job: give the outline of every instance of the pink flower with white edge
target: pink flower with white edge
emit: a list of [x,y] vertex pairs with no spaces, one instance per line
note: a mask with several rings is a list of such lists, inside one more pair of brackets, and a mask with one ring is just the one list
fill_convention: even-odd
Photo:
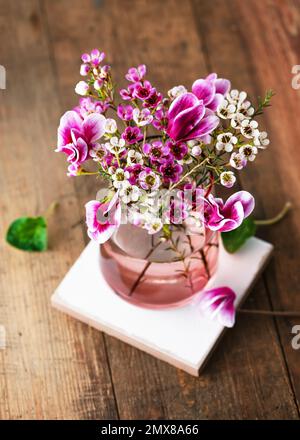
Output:
[[71,163],[68,169],[68,175],[70,176],[77,175],[79,170],[80,165],[88,158],[88,153],[89,149],[86,143],[82,138],[74,139],[74,142],[66,145],[60,151],[65,153],[68,157],[67,156],[67,161]]
[[212,132],[216,128],[219,123],[218,117],[214,115],[212,111],[205,108],[203,100],[199,100],[193,93],[186,93],[181,95],[173,101],[169,108],[168,115],[169,119],[167,131],[168,135],[175,141],[186,141],[199,138]]
[[217,74],[213,73],[203,79],[199,79],[194,82],[192,86],[192,92],[199,100],[203,100],[203,104],[212,111],[216,111],[218,107],[222,102],[225,96],[230,88],[230,81],[222,78],[217,79]]
[[198,302],[200,309],[205,315],[211,319],[217,319],[221,325],[225,326],[230,328],[234,326],[235,320],[235,316],[236,312],[234,304],[236,297],[236,295],[232,289],[226,286],[215,288],[203,291],[200,295]]
[[106,118],[101,114],[95,113],[89,114],[86,118],[82,119],[80,115],[75,111],[68,111],[60,118],[60,124],[58,128],[58,136],[57,147],[56,151],[62,151],[63,147],[67,146],[68,144],[75,143],[76,139],[80,138],[84,140],[88,146],[90,146],[105,134],[105,124]]
[[207,198],[203,198],[204,206],[202,214],[201,213],[202,220],[205,226],[214,231],[227,232],[235,229],[241,225],[244,219],[250,215],[254,208],[255,204],[253,196],[248,191],[238,191],[227,199],[225,204],[221,198],[215,198],[211,193]]
[[86,223],[88,228],[87,232],[89,237],[93,240],[100,244],[104,243],[110,238],[120,225],[121,221],[121,206],[118,199],[117,193],[112,200],[108,203],[102,203],[96,200],[92,200],[85,205],[86,211]]

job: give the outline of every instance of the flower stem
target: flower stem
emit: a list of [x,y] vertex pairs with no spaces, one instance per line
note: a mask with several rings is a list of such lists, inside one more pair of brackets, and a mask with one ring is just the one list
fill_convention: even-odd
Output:
[[186,178],[203,165],[204,165],[204,163],[208,161],[209,158],[206,158],[201,162],[196,165],[189,171],[183,176],[182,177],[179,181],[173,184],[169,189],[169,191],[180,185]]
[[[153,262],[148,261],[144,267],[142,271],[136,280],[131,288],[130,293],[129,291],[128,296],[131,296],[134,292],[135,291],[144,275],[152,263]],[[150,250],[147,254],[144,259],[147,260],[151,255],[158,247],[161,243],[161,241],[158,241]]]
[[44,214],[44,217],[47,219],[54,213],[55,209],[59,206],[59,202],[55,201],[53,201],[46,210]]
[[288,213],[292,206],[291,202],[286,202],[286,203],[281,211],[274,217],[269,219],[261,220],[255,220],[254,223],[258,226],[270,225],[275,224],[285,217],[284,216]]
[[261,315],[273,316],[284,317],[300,317],[300,311],[276,311],[262,310],[242,309],[237,309],[237,312],[248,314]]

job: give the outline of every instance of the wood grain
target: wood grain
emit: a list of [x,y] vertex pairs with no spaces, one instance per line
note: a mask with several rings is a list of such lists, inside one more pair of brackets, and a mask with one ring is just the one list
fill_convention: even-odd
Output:
[[[0,121],[1,188],[0,247],[1,260],[0,273],[0,324],[5,325],[8,337],[8,348],[0,353],[0,418],[69,418],[192,419],[299,418],[300,381],[299,352],[292,350],[290,343],[293,320],[242,316],[234,329],[227,334],[199,379],[191,377],[113,338],[108,337],[58,313],[50,308],[49,296],[83,247],[87,236],[81,224],[84,203],[93,197],[97,189],[94,178],[66,179],[66,161],[53,153],[59,116],[77,103],[73,86],[79,79],[80,53],[97,46],[107,52],[113,65],[115,80],[124,85],[123,76],[129,66],[144,62],[149,65],[149,79],[166,93],[170,85],[182,83],[189,87],[193,80],[215,69],[222,76],[230,77],[234,86],[246,89],[252,97],[273,86],[277,93],[273,107],[262,121],[270,133],[272,144],[242,176],[241,183],[257,196],[256,216],[272,216],[288,198],[293,200],[294,210],[287,220],[272,228],[259,231],[260,235],[274,243],[277,250],[273,262],[249,299],[247,307],[299,309],[299,227],[297,223],[299,187],[299,151],[297,143],[300,128],[297,122],[300,93],[291,88],[291,66],[299,63],[299,2],[267,0],[203,0],[199,1],[165,0],[104,0],[100,1],[84,0],[16,0],[9,2],[0,0],[0,29],[4,42],[0,49],[0,63],[7,68],[7,89],[1,92]],[[18,215],[42,213],[53,199],[61,200],[61,205],[51,223],[50,251],[42,255],[28,255],[9,248],[3,240],[8,223]]]

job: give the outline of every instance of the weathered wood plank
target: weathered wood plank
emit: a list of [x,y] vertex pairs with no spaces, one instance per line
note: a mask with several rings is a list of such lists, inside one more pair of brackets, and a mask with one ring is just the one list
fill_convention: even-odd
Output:
[[[121,418],[294,418],[298,416],[274,323],[271,319],[258,319],[242,317],[235,329],[228,333],[200,379],[195,379],[160,362],[112,338],[106,338],[113,380]],[[207,36],[216,53],[222,60],[223,45],[228,56],[231,42],[224,30],[226,22],[232,23],[226,14],[222,30],[224,35],[214,33],[215,19],[220,23],[223,19],[224,7],[220,8],[221,2],[211,2],[200,23],[205,24],[207,31],[205,35],[199,35],[195,11],[190,2],[174,1],[120,1],[84,2],[76,0],[72,2],[72,8],[68,8],[68,1],[47,1],[46,7],[60,94],[65,110],[76,103],[72,90],[79,77],[77,73],[80,53],[97,46],[106,51],[113,63],[115,78],[118,82],[129,66],[144,62],[150,66],[149,78],[166,92],[168,85],[181,83],[189,86],[194,79],[208,72]],[[245,71],[243,53],[232,64],[232,71],[225,71],[232,59],[217,66],[221,74],[226,74],[234,80],[238,80],[239,73]],[[77,183],[76,187],[82,204],[95,194],[95,181],[86,179]],[[260,282],[251,300],[254,307],[268,307],[269,303],[264,284]],[[84,33],[79,31],[84,24]],[[205,3],[196,2],[199,7]],[[63,16],[64,20],[56,19]]]
[[[235,87],[247,90],[252,96],[263,95],[267,88],[273,88],[276,92],[273,109],[267,110],[261,122],[266,127],[271,139],[269,150],[261,153],[254,166],[249,166],[245,172],[241,173],[242,183],[254,193],[257,201],[256,217],[269,217],[276,213],[287,200],[293,201],[293,212],[281,223],[275,226],[259,230],[259,235],[275,244],[275,257],[264,277],[269,295],[271,309],[300,309],[299,290],[299,225],[297,220],[299,211],[298,193],[300,188],[298,166],[300,155],[298,145],[299,131],[298,117],[300,98],[300,92],[295,91],[291,85],[292,78],[291,71],[293,65],[299,63],[298,57],[299,31],[300,22],[299,13],[300,2],[284,1],[275,1],[261,2],[253,0],[248,2],[236,1],[229,2],[215,1],[194,2],[198,30],[205,42],[206,54],[211,68],[219,71],[224,76],[233,78]],[[290,380],[297,399],[299,412],[300,380],[299,353],[291,348],[291,327],[298,322],[294,319],[278,319],[276,323]],[[210,15],[213,27],[203,18]]]
[[[0,208],[0,257],[1,261],[0,276],[0,323],[5,326],[7,335],[7,348],[0,351],[0,419],[9,418],[37,419],[52,418],[116,418],[117,414],[103,339],[101,334],[55,312],[50,306],[50,295],[68,268],[80,252],[84,245],[81,229],[71,227],[79,221],[80,212],[73,181],[65,176],[65,164],[53,153],[57,123],[61,112],[56,82],[53,74],[44,20],[37,0],[18,1],[13,2],[1,1],[0,29],[2,40],[0,51],[0,60],[7,70],[7,90],[1,91],[0,140],[1,167],[0,180],[1,189]],[[15,218],[23,214],[41,214],[54,199],[60,200],[61,205],[51,222],[50,239],[51,250],[43,254],[26,254],[9,247],[3,240],[7,226]]]

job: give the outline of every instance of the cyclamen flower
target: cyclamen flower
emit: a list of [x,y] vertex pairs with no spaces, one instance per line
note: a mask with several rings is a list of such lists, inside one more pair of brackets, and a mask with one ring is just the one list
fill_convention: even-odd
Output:
[[239,153],[233,152],[230,158],[230,165],[234,168],[238,170],[240,170],[244,168],[247,164],[247,161],[243,155]]
[[143,139],[143,135],[141,131],[138,127],[134,127],[128,126],[122,134],[121,136],[129,145],[134,144],[138,142]]
[[128,121],[132,120],[133,116],[133,107],[130,105],[118,105],[117,109],[117,113],[119,117],[123,120]]
[[139,182],[142,189],[147,190],[155,190],[159,188],[161,182],[159,176],[152,171],[150,170],[152,169],[147,168],[146,170],[142,171],[139,175]]
[[146,108],[141,110],[137,108],[136,107],[133,111],[132,115],[133,119],[137,125],[141,127],[149,124],[152,122],[153,118],[150,111],[147,109]]
[[168,113],[169,121],[167,131],[168,135],[175,141],[185,141],[198,138],[212,132],[217,127],[219,120],[210,110],[206,111],[203,101],[199,101],[195,95],[191,93],[185,93],[174,100],[171,105]]
[[106,118],[102,115],[97,113],[93,113],[82,119],[77,112],[73,111],[68,111],[62,116],[60,120],[60,124],[58,128],[58,136],[57,147],[56,151],[62,151],[62,148],[74,142],[79,138],[83,139],[89,147],[100,138],[104,135],[105,131],[105,124]]
[[81,164],[87,159],[88,155],[88,147],[86,143],[82,138],[74,139],[74,143],[70,143],[63,147],[60,151],[68,155],[67,161],[71,163],[68,169],[68,175],[71,176],[77,175]]
[[85,205],[86,211],[86,222],[88,229],[87,233],[90,238],[100,244],[104,243],[112,236],[115,231],[119,226],[121,221],[121,206],[116,196],[108,203],[102,203],[96,200],[92,200]]
[[255,203],[252,195],[246,191],[239,191],[229,197],[225,203],[221,198],[216,198],[211,194],[206,198],[204,198],[204,211],[202,215],[205,226],[214,231],[227,232],[235,229],[241,225],[244,219],[250,215],[254,208]]
[[159,170],[163,177],[164,182],[167,183],[174,183],[178,182],[183,171],[183,167],[181,165],[177,164],[173,161],[169,161],[159,166]]
[[224,98],[224,95],[228,92],[230,88],[230,84],[229,80],[223,79],[218,79],[216,74],[212,73],[204,79],[199,79],[194,82],[192,86],[192,92],[196,95],[199,100],[202,100],[204,105],[212,111],[216,111],[218,107],[222,102]]
[[231,171],[225,171],[220,174],[220,181],[222,185],[228,188],[230,188],[235,184],[236,180],[236,178],[233,172]]
[[133,67],[129,69],[127,75],[126,73],[125,78],[129,81],[134,83],[142,80],[146,74],[146,67],[143,63],[142,65],[140,65],[136,68]]
[[200,308],[206,316],[207,315],[210,319],[217,319],[221,325],[225,326],[230,328],[234,326],[235,320],[235,313],[236,313],[234,304],[236,297],[236,295],[233,290],[226,286],[203,291],[199,296],[198,303]]

